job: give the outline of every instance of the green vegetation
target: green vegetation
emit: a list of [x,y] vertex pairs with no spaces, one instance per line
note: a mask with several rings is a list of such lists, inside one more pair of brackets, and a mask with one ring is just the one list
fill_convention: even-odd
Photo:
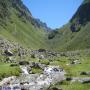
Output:
[[67,51],[74,50],[72,51],[76,50],[89,49],[90,47],[90,38],[89,40],[90,34],[89,34],[90,32],[89,27],[90,29],[90,23],[88,23],[88,24],[83,27],[83,25],[81,28],[79,32],[72,32],[69,27],[70,27],[70,24],[68,24],[58,31],[59,32],[55,37],[55,38],[49,40],[49,42],[48,42],[50,47],[53,51],[54,50],[58,51],[56,50],[61,51]]
[[[52,49],[50,50],[67,51],[73,50],[74,52],[74,50],[89,49],[90,47],[90,37],[89,39],[90,35],[90,29],[89,31],[90,25],[90,11],[89,13],[90,7],[90,0],[84,0],[84,4],[83,4],[79,7],[77,11],[72,18],[69,23],[65,25],[61,28],[58,30],[58,34],[54,34],[54,38],[50,39],[48,42],[48,43],[50,47],[48,47]],[[50,36],[53,36],[52,32],[51,34],[50,32]],[[86,2],[88,3],[85,3]]]
[[58,35],[58,31],[54,30],[50,32],[48,36],[48,39],[53,39],[56,35],[57,33]]
[[40,60],[41,65],[42,64],[49,65],[49,63],[50,65],[49,60]]
[[39,68],[32,68],[32,73],[36,74],[37,73],[42,74],[43,72],[43,70]]
[[11,75],[15,76],[19,76],[21,71],[19,67],[18,66],[12,67],[11,68],[10,64],[0,63],[0,79],[10,76],[13,76]]
[[61,82],[63,83],[57,83],[57,84],[50,87],[51,88],[55,87],[60,88],[62,88],[64,90],[89,90],[90,86],[90,84],[81,84],[78,82],[71,83],[66,81]]
[[[84,1],[77,11],[68,24],[65,25],[61,28],[57,30],[51,31],[49,32],[44,30],[42,26],[39,25],[43,24],[37,19],[37,20],[34,19],[29,11],[23,4],[21,0],[0,0],[0,37],[2,37],[6,39],[12,43],[13,42],[17,43],[25,48],[29,48],[33,50],[40,49],[44,49],[54,51],[70,51],[79,53],[79,55],[70,56],[66,56],[64,55],[59,58],[54,58],[50,60],[42,60],[36,59],[34,55],[32,55],[32,59],[30,56],[23,56],[22,60],[37,62],[47,65],[54,65],[62,67],[66,72],[66,77],[87,77],[85,75],[80,75],[80,72],[85,71],[90,71],[90,50],[87,49],[90,49],[90,29],[89,31],[90,25],[90,0],[84,0]],[[21,71],[18,65],[14,64],[6,63],[0,63],[0,79],[10,76],[15,75],[15,76],[19,76]],[[64,81],[61,83],[57,83],[57,84],[53,86],[53,85],[50,87],[59,87],[63,89],[64,90],[89,90],[90,88],[90,84],[80,84],[79,82],[71,83],[69,82],[71,81]],[[37,73],[41,74],[43,71],[42,69],[33,67],[35,68],[32,68],[32,73]],[[70,63],[74,60],[71,58],[80,59],[78,60],[82,63],[81,64],[71,65]],[[4,55],[0,55],[0,61],[5,60],[6,60],[6,56],[5,58]],[[20,60],[20,57],[17,55],[13,58],[17,60],[16,61]],[[11,52],[16,53],[18,53],[19,52],[15,49]],[[88,78],[90,75],[87,75]],[[0,52],[1,54],[1,49]]]
[[[64,51],[77,50],[86,49],[90,48],[90,41],[89,37],[90,37],[89,31],[90,33],[89,27],[90,29],[90,15],[89,8],[90,2],[89,0],[85,0],[83,4],[79,7],[77,11],[68,24],[64,25],[62,28],[58,29],[54,30],[56,31],[51,31],[48,36],[48,34],[47,31],[43,30],[43,27],[40,27],[39,23],[37,22],[40,20],[35,20],[32,16],[28,9],[25,7],[21,1],[21,0],[18,1],[14,0],[14,2],[11,0],[10,2],[7,0],[3,0],[5,1],[0,0],[1,3],[0,8],[1,17],[5,18],[4,19],[0,18],[0,23],[1,21],[0,28],[0,36],[2,36],[8,40],[12,42],[12,41],[17,42],[22,45],[22,46],[27,47],[31,49],[38,49],[42,48],[52,50]],[[5,14],[6,12],[7,10],[7,14]],[[4,8],[5,6],[6,8],[6,9]],[[83,12],[86,11],[86,13]],[[85,3],[86,2],[88,3]]]
[[[40,28],[37,26],[35,25],[37,25],[35,21],[32,17],[31,13],[29,11],[23,4],[21,1],[22,0],[16,1],[18,0],[14,0],[14,3],[13,0],[9,1],[10,0],[3,0],[5,1],[0,0],[1,4],[0,2],[1,6],[0,4],[1,9],[0,7],[0,12],[2,15],[0,17],[0,36],[2,36],[8,40],[12,42],[13,40],[13,42],[17,42],[21,45],[25,47],[28,47],[32,49],[37,49],[47,47],[47,46],[46,42],[45,42],[47,38],[46,39],[46,34],[45,30],[43,30],[40,26]],[[6,10],[7,12],[11,15],[6,14]],[[8,8],[4,8],[4,4],[6,7]],[[5,21],[3,24],[2,22],[5,20]],[[34,20],[34,24],[32,23]]]
[[90,1],[90,0],[84,0],[83,4],[89,3]]
[[[68,57],[70,56],[67,57],[63,56],[59,58],[54,58],[53,62],[50,63],[50,65],[54,65],[62,67],[66,72],[66,74],[67,72],[66,77],[72,78],[70,77],[83,77],[81,78],[86,77],[90,77],[90,75],[80,75],[80,72],[87,71],[89,71],[90,69],[90,55],[89,57],[86,52],[86,55],[84,52],[84,55],[76,56]],[[51,85],[49,89],[46,90],[54,90],[50,88],[56,87],[57,88],[61,88],[63,90],[89,90],[90,88],[90,83],[84,84],[82,84],[78,82],[74,82],[66,81],[65,79],[65,81],[58,83],[54,85]],[[77,64],[73,65],[75,64],[68,65],[66,64],[70,64],[70,63],[72,60],[72,58],[79,59],[79,62],[80,60],[81,64]]]
[[[80,72],[85,71],[89,71],[90,69],[90,57],[82,56],[83,57],[78,57],[77,56],[73,58],[77,58],[75,60],[79,59],[79,62],[81,62],[81,64],[75,64],[77,65],[70,64],[72,65],[66,65],[71,63],[70,58],[72,57],[62,57],[54,59],[53,62],[50,63],[50,65],[54,65],[58,66],[58,65],[63,68],[65,68],[63,69],[67,72],[66,76],[70,77],[74,76],[72,77],[79,77],[80,76],[81,78]],[[87,67],[86,68],[86,66],[87,66]]]
[[[47,31],[43,30],[43,27],[40,27],[39,23],[41,22],[39,20],[35,20],[32,16],[28,9],[24,6],[21,0],[18,1],[14,0],[14,3],[13,0],[3,0],[5,1],[0,0],[0,17],[1,15],[0,20],[1,24],[0,25],[0,35],[7,39],[11,41],[17,42],[22,45],[22,46],[31,48],[32,49],[36,49],[43,48],[53,50],[66,51],[71,50],[75,50],[86,49],[90,48],[90,40],[89,42],[90,33],[89,35],[90,29],[89,31],[90,25],[90,14],[89,10],[90,2],[89,0],[84,0],[84,4],[83,4],[79,7],[77,11],[68,24],[65,25],[60,29],[53,31],[50,32],[48,36],[47,33],[48,35]],[[86,11],[86,13],[83,12]]]

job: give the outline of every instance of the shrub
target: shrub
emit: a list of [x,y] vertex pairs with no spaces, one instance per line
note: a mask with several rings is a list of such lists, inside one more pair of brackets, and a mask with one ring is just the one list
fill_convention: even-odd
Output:
[[50,64],[49,60],[40,60],[41,65],[42,64],[49,65]]
[[48,36],[48,39],[53,39],[56,35],[57,33],[58,35],[58,31],[51,31]]

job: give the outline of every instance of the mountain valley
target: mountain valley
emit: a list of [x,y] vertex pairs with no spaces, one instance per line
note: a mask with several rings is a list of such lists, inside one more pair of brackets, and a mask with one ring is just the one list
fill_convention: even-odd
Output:
[[90,30],[89,32],[90,24],[90,0],[84,0],[76,12],[67,24],[61,27],[54,30],[48,27],[46,23],[42,22],[40,19],[34,18],[29,9],[25,6],[21,0],[0,0],[0,90],[89,90],[90,88]]

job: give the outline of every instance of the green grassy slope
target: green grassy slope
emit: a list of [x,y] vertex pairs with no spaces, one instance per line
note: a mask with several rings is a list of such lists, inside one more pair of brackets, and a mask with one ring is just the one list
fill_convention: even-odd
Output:
[[21,71],[19,67],[20,66],[11,67],[10,64],[1,63],[0,61],[0,80],[3,78],[8,77],[14,75],[15,76],[19,76]]
[[79,8],[68,24],[64,26],[60,29],[58,30],[58,34],[55,34],[55,37],[51,39],[49,39],[50,48],[54,50],[61,50],[59,51],[65,50],[63,51],[68,50],[75,50],[86,49],[90,48],[90,29],[89,31],[90,25],[90,11],[89,13],[90,9],[90,2],[89,0],[85,0],[81,6]]
[[[50,39],[47,39],[47,35],[48,33],[44,30],[43,29],[37,21],[38,20],[35,20],[29,11],[24,5],[21,1],[22,0],[3,0],[5,1],[0,0],[0,36],[2,36],[7,39],[11,41],[14,41],[19,43],[26,47],[28,47],[32,49],[36,49],[43,48],[53,50],[65,51],[69,50],[73,50],[86,49],[90,48],[90,33],[89,35],[90,29],[89,31],[90,23],[90,1],[88,0],[84,0],[84,1],[72,18],[69,23],[63,26],[63,27],[56,31],[50,34],[48,38]],[[87,12],[84,12],[85,11]]]
[[0,35],[7,39],[11,41],[14,41],[19,43],[23,45],[24,46],[28,47],[32,49],[44,48],[47,47],[45,40],[46,38],[46,34],[45,30],[43,30],[40,26],[40,28],[36,25],[37,23],[32,19],[34,19],[31,14],[28,10],[23,4],[21,1],[22,0],[13,0],[15,1],[11,0],[10,1],[8,0],[3,0],[5,1],[0,0],[0,5],[1,3],[0,8]]

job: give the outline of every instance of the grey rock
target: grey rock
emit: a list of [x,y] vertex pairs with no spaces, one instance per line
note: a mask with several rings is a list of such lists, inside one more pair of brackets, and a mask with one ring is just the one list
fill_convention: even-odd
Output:
[[90,83],[90,78],[88,76],[87,78],[83,78],[79,80],[81,83]]
[[29,62],[27,61],[19,61],[19,65],[29,65]]
[[40,59],[45,59],[44,55],[40,55],[39,58]]
[[45,69],[46,65],[44,64],[40,64],[39,62],[39,66],[43,71]]
[[8,56],[13,56],[14,54],[8,49],[4,51],[5,55]]
[[84,71],[79,74],[81,75],[90,75],[90,72],[89,72]]
[[63,90],[61,88],[53,87],[54,88],[50,88],[47,90]]
[[71,77],[67,77],[66,80],[67,81],[71,81],[73,79]]
[[21,85],[21,90],[30,90],[29,87],[30,89],[29,85]]
[[82,63],[78,60],[75,60],[70,63],[71,64],[80,64]]
[[40,63],[32,62],[29,64],[30,67],[41,68],[43,71],[46,66],[46,65]]
[[39,49],[38,52],[46,52],[46,50],[44,49]]
[[73,78],[72,78],[71,82],[73,82],[77,81],[83,84],[86,83],[90,83],[90,77],[78,78],[80,77],[75,77]]
[[6,63],[16,63],[16,60],[13,59],[13,57],[7,57],[6,60],[3,61]]

